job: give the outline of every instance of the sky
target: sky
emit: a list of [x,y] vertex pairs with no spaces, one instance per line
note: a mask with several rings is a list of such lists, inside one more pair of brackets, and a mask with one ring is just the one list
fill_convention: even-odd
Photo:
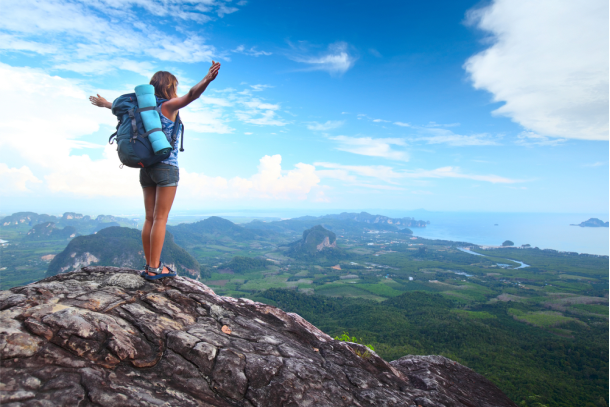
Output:
[[167,69],[179,78],[181,95],[204,77],[213,59],[222,63],[219,75],[199,99],[180,112],[185,126],[184,152],[179,154],[180,180],[174,210],[295,208],[306,212],[337,208],[348,209],[515,212],[609,213],[608,85],[608,1],[600,0],[396,1],[352,1],[94,0],[1,0],[3,15],[0,21],[0,117],[3,125],[0,134],[0,214],[29,210],[39,212],[124,213],[143,209],[137,170],[121,167],[115,150],[107,141],[117,122],[109,110],[91,106],[87,96],[99,94],[111,100],[148,81],[154,72]]

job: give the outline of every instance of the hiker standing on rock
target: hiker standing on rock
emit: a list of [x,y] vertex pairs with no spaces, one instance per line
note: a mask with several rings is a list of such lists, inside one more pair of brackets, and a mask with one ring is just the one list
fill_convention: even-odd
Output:
[[[220,63],[212,61],[212,65],[206,76],[185,95],[178,97],[177,93],[178,79],[172,74],[165,71],[160,71],[154,74],[150,81],[150,85],[154,86],[154,93],[158,101],[162,130],[169,140],[174,141],[169,158],[147,167],[139,163],[144,168],[140,168],[140,181],[143,191],[146,216],[142,231],[142,242],[147,264],[141,275],[145,278],[152,280],[167,277],[174,277],[177,273],[161,262],[161,254],[164,242],[167,220],[176,194],[179,178],[178,157],[179,132],[180,123],[178,119],[178,128],[174,129],[179,110],[185,107],[200,97],[210,83],[217,77],[220,67]],[[89,98],[93,105],[112,109],[113,104],[98,94]],[[133,110],[129,113],[133,120]]]

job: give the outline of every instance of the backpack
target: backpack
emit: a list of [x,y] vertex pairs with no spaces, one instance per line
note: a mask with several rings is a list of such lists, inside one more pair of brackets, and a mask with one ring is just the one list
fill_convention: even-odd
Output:
[[[139,113],[146,110],[155,109],[161,114],[161,104],[168,100],[157,98],[157,106],[139,109],[135,92],[121,96],[114,100],[112,107],[112,113],[118,118],[118,122],[115,133],[110,136],[109,143],[117,142],[117,152],[122,165],[134,168],[143,168],[151,166],[169,158],[171,151],[165,154],[159,155],[155,155],[148,137],[149,134],[160,129],[154,129],[148,132],[144,129],[144,124]],[[176,118],[174,127],[171,138],[170,145],[174,148],[177,136],[177,132],[180,127],[182,131],[180,151],[184,151],[183,147],[184,127],[178,114]]]

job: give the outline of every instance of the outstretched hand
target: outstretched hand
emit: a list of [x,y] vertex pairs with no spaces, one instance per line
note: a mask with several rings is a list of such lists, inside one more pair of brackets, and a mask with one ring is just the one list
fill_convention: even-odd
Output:
[[111,109],[112,105],[110,102],[109,102],[103,97],[98,94],[97,93],[97,97],[95,96],[90,96],[89,99],[91,103],[95,106],[101,107],[105,107]]
[[218,62],[212,61],[212,65],[209,69],[209,71],[206,77],[210,82],[214,80],[217,76],[220,68],[220,63]]

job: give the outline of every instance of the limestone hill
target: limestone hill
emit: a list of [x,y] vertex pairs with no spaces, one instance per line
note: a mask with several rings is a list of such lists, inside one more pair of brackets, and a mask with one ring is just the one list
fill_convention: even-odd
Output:
[[262,303],[219,296],[204,285],[183,276],[152,283],[142,279],[135,270],[106,267],[88,267],[76,272],[62,274],[22,287],[0,292],[0,355],[2,359],[2,390],[0,402],[7,406],[199,406],[317,406],[388,406],[517,407],[498,388],[485,378],[460,364],[439,356],[407,356],[389,363],[362,345],[334,340],[299,316]]
[[335,233],[326,229],[322,225],[318,225],[304,231],[301,239],[289,245],[289,249],[287,255],[294,258],[318,257],[322,256],[329,257],[335,257],[341,254],[341,250],[337,246]]
[[46,222],[37,224],[30,229],[25,236],[25,239],[29,241],[40,240],[68,240],[77,236],[78,232],[75,228],[71,226],[67,226],[63,229],[59,229],[55,227],[55,223],[51,222]]
[[[55,256],[49,265],[46,275],[51,276],[79,269],[84,266],[95,265],[111,265],[138,269],[142,269],[145,263],[141,240],[141,232],[135,229],[120,227],[108,227],[95,234],[75,237],[64,250]],[[200,270],[198,262],[188,253],[174,242],[173,236],[167,231],[161,258],[168,265],[179,272],[198,277]]]

